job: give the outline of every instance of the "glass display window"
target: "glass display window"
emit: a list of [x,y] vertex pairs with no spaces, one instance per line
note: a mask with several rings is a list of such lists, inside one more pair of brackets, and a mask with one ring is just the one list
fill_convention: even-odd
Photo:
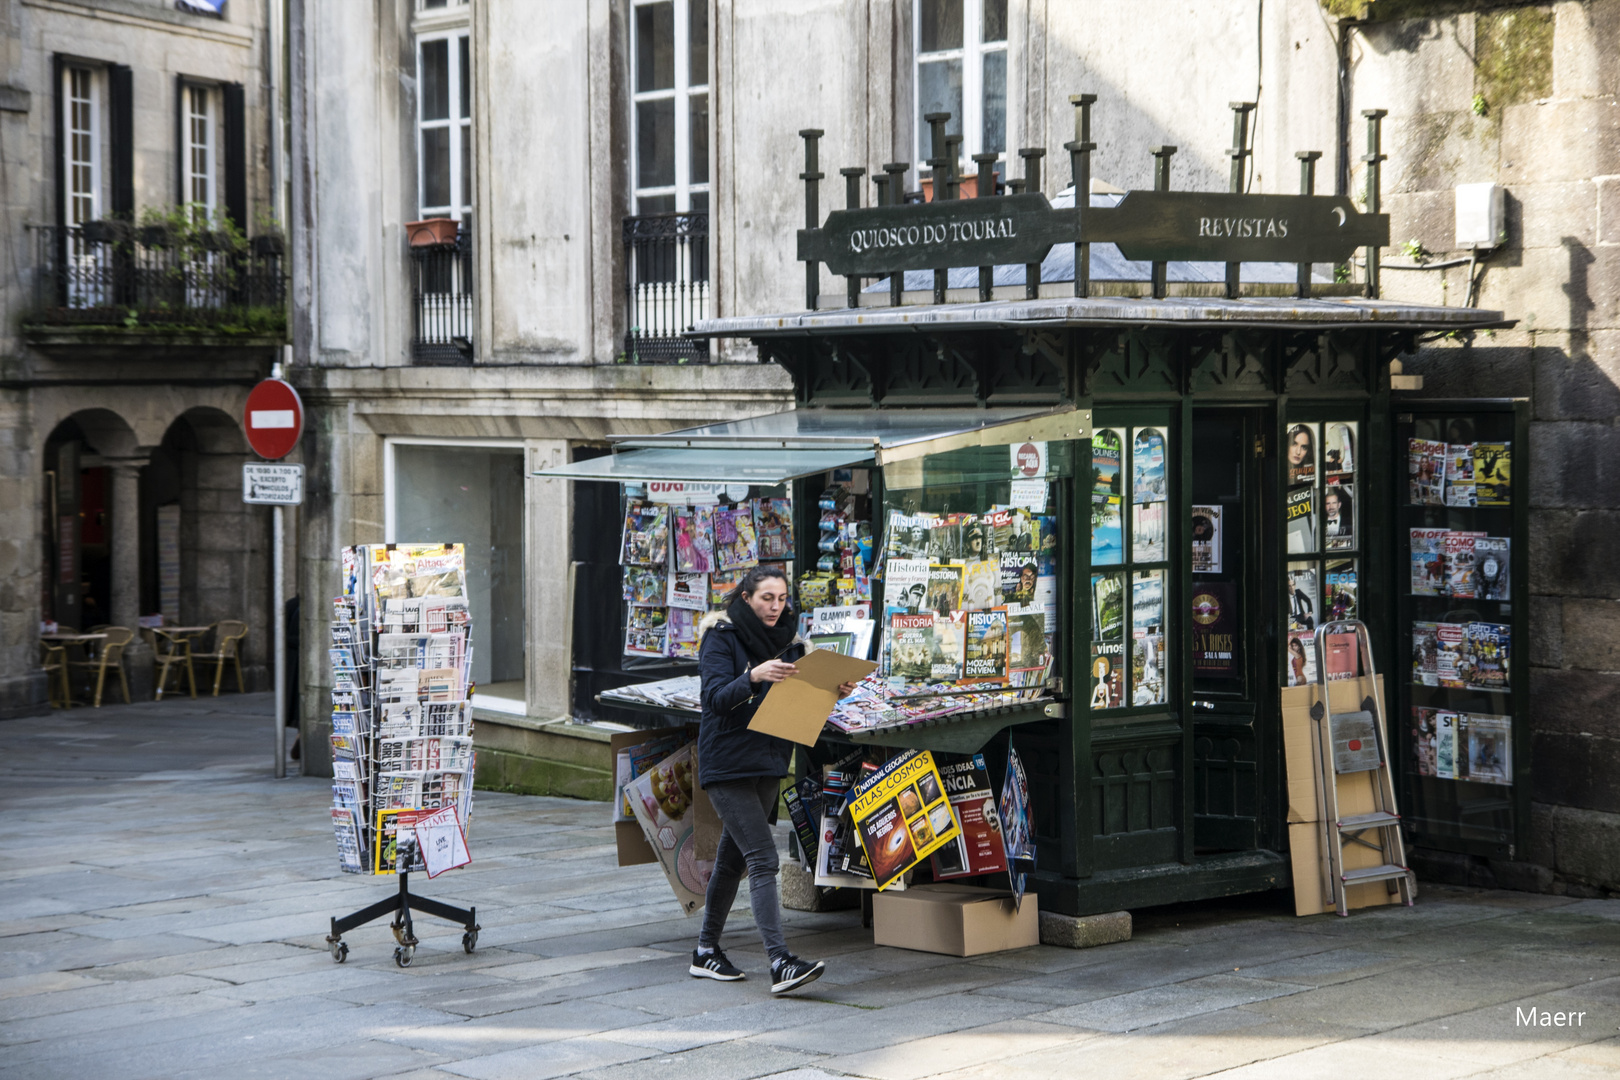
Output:
[[1282,521],[1284,563],[1282,597],[1286,628],[1280,674],[1283,686],[1297,686],[1318,681],[1313,640],[1316,627],[1331,620],[1363,619],[1361,515],[1366,476],[1359,470],[1362,426],[1357,419],[1291,420],[1283,426],[1283,476]]

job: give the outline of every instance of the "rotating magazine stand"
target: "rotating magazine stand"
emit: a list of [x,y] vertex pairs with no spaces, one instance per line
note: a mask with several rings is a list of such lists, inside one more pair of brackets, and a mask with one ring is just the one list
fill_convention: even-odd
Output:
[[334,599],[331,627],[333,792],[332,819],[343,872],[398,877],[395,893],[347,915],[331,918],[326,942],[334,962],[344,963],[350,950],[343,934],[380,918],[391,917],[396,965],[410,967],[418,944],[412,912],[444,919],[463,927],[461,946],[466,954],[475,951],[480,928],[474,907],[463,908],[410,892],[411,873],[432,870],[432,876],[470,861],[466,837],[473,796],[471,628],[465,585],[464,547],[459,544],[385,544],[343,549],[343,595]]

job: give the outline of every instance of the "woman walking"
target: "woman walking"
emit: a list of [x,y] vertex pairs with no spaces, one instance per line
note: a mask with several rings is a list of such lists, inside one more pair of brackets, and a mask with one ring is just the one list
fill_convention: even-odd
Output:
[[777,877],[780,862],[769,818],[779,798],[781,780],[787,773],[792,743],[747,727],[770,686],[797,673],[793,662],[805,653],[788,602],[788,583],[780,570],[758,567],[750,569],[727,597],[727,607],[703,620],[699,657],[702,713],[699,737],[699,779],[723,825],[715,865],[707,889],[705,915],[689,970],[691,975],[729,982],[745,978],[718,946],[743,873],[748,873],[752,912],[770,961],[773,995],[788,992],[819,978],[825,965],[797,959],[787,948],[782,929]]

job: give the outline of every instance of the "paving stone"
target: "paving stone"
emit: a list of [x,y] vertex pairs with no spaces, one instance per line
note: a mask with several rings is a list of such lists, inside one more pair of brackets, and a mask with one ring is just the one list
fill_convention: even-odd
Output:
[[444,1071],[476,1080],[543,1080],[656,1056],[658,1051],[644,1047],[591,1039],[569,1039],[469,1058],[443,1066]]
[[676,1054],[649,1058],[578,1074],[579,1080],[745,1080],[765,1076],[778,1080],[785,1076],[797,1076],[811,1071],[800,1067],[819,1060],[816,1055],[740,1042],[729,1042],[708,1045]]
[[909,1040],[862,1053],[832,1057],[822,1064],[829,1070],[882,1080],[914,1080],[967,1066],[995,1064],[1022,1053],[1078,1043],[1088,1037],[1088,1033],[1076,1033],[1072,1028],[1027,1020],[1012,1020],[969,1028],[941,1035]]
[[416,1030],[396,1032],[382,1037],[386,1041],[442,1055],[447,1059],[461,1059],[497,1051],[598,1035],[613,1031],[610,1037],[622,1042],[623,1030],[647,1023],[649,1016],[643,1012],[587,1001],[569,1001]]

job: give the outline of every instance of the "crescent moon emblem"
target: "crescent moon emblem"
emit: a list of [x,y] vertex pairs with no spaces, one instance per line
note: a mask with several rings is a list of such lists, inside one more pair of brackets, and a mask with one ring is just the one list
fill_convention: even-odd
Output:
[[1347,219],[1345,210],[1341,207],[1332,207],[1332,209],[1337,218],[1337,224],[1342,227],[1346,222]]

